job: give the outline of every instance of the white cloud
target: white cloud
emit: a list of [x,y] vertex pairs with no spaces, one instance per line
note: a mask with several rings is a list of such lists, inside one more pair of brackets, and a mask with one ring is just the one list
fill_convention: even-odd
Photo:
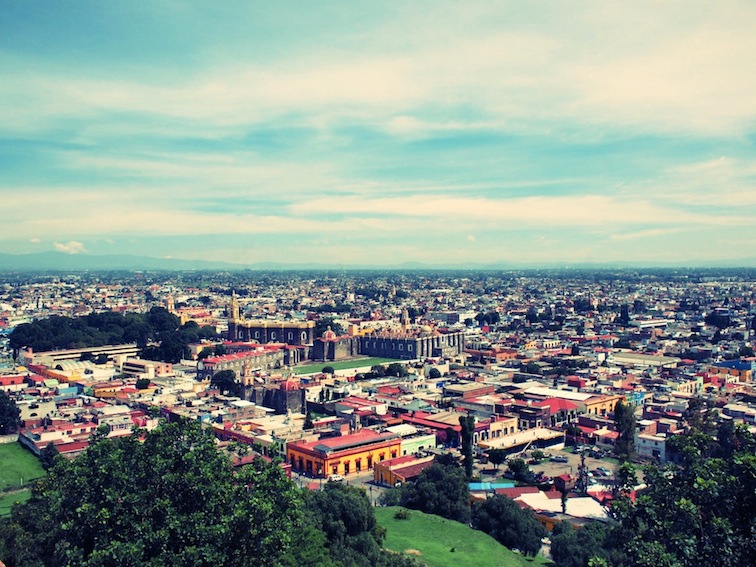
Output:
[[[756,118],[756,78],[752,55],[756,50],[754,3],[726,3],[731,9],[705,5],[639,3],[609,10],[600,3],[587,2],[535,16],[519,31],[506,17],[523,18],[515,5],[489,5],[473,10],[450,7],[434,18],[434,33],[423,31],[427,12],[408,9],[396,15],[404,28],[416,28],[401,49],[385,49],[397,40],[397,21],[378,22],[372,35],[307,50],[292,50],[266,65],[239,57],[237,52],[222,55],[209,66],[188,71],[183,80],[159,80],[147,73],[110,81],[88,75],[83,69],[66,68],[65,76],[52,64],[6,55],[6,62],[19,71],[0,96],[0,107],[8,108],[6,127],[25,129],[72,117],[100,122],[112,112],[153,115],[175,120],[170,129],[189,129],[204,137],[215,129],[228,130],[292,113],[313,124],[327,125],[330,118],[355,123],[387,123],[399,133],[430,125],[409,117],[422,109],[474,108],[493,117],[490,122],[496,125],[524,122],[557,125],[557,121],[626,126],[658,131],[742,132]],[[444,119],[436,128],[459,127],[469,120]],[[459,18],[468,22],[465,28],[458,27]]]
[[66,243],[54,242],[54,247],[57,251],[62,252],[68,254],[74,255],[82,253],[86,253],[86,249],[82,243],[77,241],[70,241]]
[[514,226],[547,226],[551,227],[673,224],[677,225],[694,223],[706,225],[749,225],[752,221],[746,216],[717,216],[687,212],[683,210],[660,206],[646,200],[622,199],[600,195],[553,196],[540,196],[498,199],[426,195],[412,195],[404,197],[373,198],[355,197],[323,198],[299,201],[289,208],[295,215],[313,215],[319,213],[350,215],[370,215],[435,218],[458,224],[471,220],[486,222],[492,227],[504,222]]
[[686,230],[679,228],[654,228],[656,229],[651,229],[619,234],[612,234],[610,239],[617,241],[662,237],[677,233]]

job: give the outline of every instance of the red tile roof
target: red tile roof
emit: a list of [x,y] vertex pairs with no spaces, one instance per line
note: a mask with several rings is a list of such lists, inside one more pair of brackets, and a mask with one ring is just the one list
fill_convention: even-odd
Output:
[[538,493],[539,491],[538,487],[534,486],[521,486],[523,487],[499,488],[495,489],[495,494],[505,496],[511,499],[515,499],[525,494],[529,494]]

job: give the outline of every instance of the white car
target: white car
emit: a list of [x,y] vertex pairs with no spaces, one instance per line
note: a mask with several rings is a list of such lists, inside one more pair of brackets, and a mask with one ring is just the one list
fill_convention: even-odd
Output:
[[329,476],[327,480],[329,482],[342,482],[345,478],[341,475],[337,474],[333,474]]

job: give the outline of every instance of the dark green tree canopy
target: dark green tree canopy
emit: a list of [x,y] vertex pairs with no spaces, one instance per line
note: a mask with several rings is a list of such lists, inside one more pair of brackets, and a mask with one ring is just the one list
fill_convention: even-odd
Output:
[[46,470],[51,469],[57,462],[61,458],[57,449],[54,444],[50,441],[40,453],[39,458],[40,463],[42,467]]
[[386,369],[386,376],[391,376],[404,377],[408,375],[408,371],[406,365],[399,363],[390,363]]
[[[316,537],[307,542],[307,548],[316,552],[322,544],[327,548],[334,565],[341,565],[353,567],[409,567],[418,565],[412,560],[384,551],[381,547],[385,532],[376,522],[374,510],[364,490],[339,483],[328,482],[322,491],[309,492],[305,494],[305,502],[306,516],[323,536],[323,543]],[[297,567],[313,563],[299,558]]]
[[402,506],[441,516],[449,519],[467,523],[470,517],[470,501],[468,481],[464,470],[458,466],[435,463],[420,474],[416,481],[402,485],[400,501]]
[[329,327],[337,336],[343,335],[345,331],[340,323],[337,323],[333,317],[322,317],[315,322],[314,334],[316,338],[322,337],[323,333],[327,331]]
[[441,377],[442,375],[440,371],[436,368],[434,367],[429,370],[428,374],[428,378],[431,379],[437,379]]
[[623,564],[617,560],[618,556],[612,548],[610,537],[611,528],[602,522],[593,522],[577,530],[572,527],[568,522],[560,522],[555,527],[550,536],[552,558],[558,567],[584,567],[589,564],[590,558],[614,559],[619,564]]
[[468,479],[472,479],[474,467],[473,456],[473,443],[475,424],[475,418],[471,415],[464,415],[459,417],[459,421],[461,426],[461,451],[463,458],[463,465]]
[[488,451],[488,461],[492,464],[498,469],[500,465],[504,463],[507,459],[507,452],[503,449],[492,449]]
[[558,527],[552,533],[552,555],[558,567],[575,567],[593,559],[595,563],[605,562],[616,567],[697,567],[702,565],[716,567],[751,565],[756,551],[756,518],[753,513],[756,508],[756,441],[744,426],[728,426],[723,423],[720,428],[722,439],[716,440],[699,430],[673,437],[679,462],[661,466],[649,465],[644,468],[644,489],[638,492],[634,503],[625,494],[635,482],[632,465],[622,464],[617,476],[619,485],[610,510],[614,521],[604,526],[590,525],[575,532],[566,526]]
[[214,565],[238,566],[278,564],[291,545],[293,533],[301,522],[301,502],[295,488],[279,467],[259,459],[236,471],[226,456],[217,450],[214,438],[195,423],[186,421],[164,425],[145,435],[143,442],[136,436],[99,440],[74,461],[58,460],[49,473],[36,487],[30,500],[14,509],[12,517],[0,526],[0,555],[10,565],[62,565],[85,566],[130,565],[179,566]]
[[0,435],[4,435],[16,433],[20,424],[20,411],[13,400],[4,391],[0,391]]
[[622,461],[631,460],[635,454],[635,450],[634,439],[636,423],[634,415],[634,409],[621,400],[616,405],[614,409],[614,420],[618,436],[615,446],[617,454]]
[[541,540],[546,534],[545,530],[530,510],[524,510],[514,501],[504,496],[496,495],[485,500],[474,504],[472,510],[472,524],[474,528],[486,532],[508,548],[520,550],[525,555],[536,555],[541,548]]
[[239,395],[240,384],[236,382],[236,373],[232,370],[221,370],[213,375],[211,379],[211,386],[216,387],[223,393],[229,393],[236,396]]
[[37,352],[58,349],[96,347],[112,344],[135,343],[143,350],[141,356],[155,360],[161,360],[174,363],[188,356],[187,344],[198,342],[202,339],[212,339],[216,337],[215,329],[211,327],[199,327],[196,322],[190,321],[181,326],[180,319],[163,308],[155,306],[147,314],[106,312],[90,314],[84,317],[75,318],[56,316],[20,325],[12,333],[9,341],[15,356],[20,348],[30,347]]

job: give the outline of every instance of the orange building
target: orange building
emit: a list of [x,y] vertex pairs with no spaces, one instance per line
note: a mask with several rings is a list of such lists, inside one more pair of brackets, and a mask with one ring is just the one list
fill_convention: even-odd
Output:
[[418,457],[412,454],[376,463],[374,469],[374,482],[383,486],[393,486],[415,479],[422,471],[431,466],[434,462],[435,456],[430,456]]
[[287,444],[287,460],[296,471],[314,476],[325,477],[332,475],[346,475],[371,470],[375,463],[397,457],[401,452],[401,438],[393,433],[380,433],[370,430],[362,430],[357,433],[310,442],[295,442]]

